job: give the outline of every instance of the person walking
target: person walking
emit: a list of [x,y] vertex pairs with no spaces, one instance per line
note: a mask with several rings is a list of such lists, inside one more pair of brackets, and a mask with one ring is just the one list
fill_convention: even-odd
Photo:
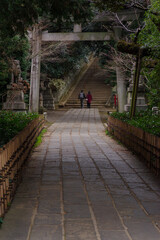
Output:
[[87,101],[87,107],[90,108],[92,99],[92,96],[89,90],[88,93],[86,97]]
[[85,95],[82,89],[81,92],[80,92],[78,97],[80,100],[81,108],[85,107],[84,106],[84,103]]

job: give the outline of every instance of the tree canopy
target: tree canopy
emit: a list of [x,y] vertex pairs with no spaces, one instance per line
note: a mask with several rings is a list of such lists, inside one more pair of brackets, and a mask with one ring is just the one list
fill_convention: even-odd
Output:
[[28,63],[29,47],[27,39],[25,35],[29,27],[30,27],[36,23],[45,19],[49,20],[51,22],[67,22],[65,21],[71,22],[75,21],[76,23],[83,22],[90,18],[92,15],[92,13],[90,5],[90,1],[82,0],[77,1],[73,0],[44,0],[46,1],[38,0],[1,0],[0,3],[0,70],[0,85],[1,89],[0,91],[4,91],[6,84],[8,84],[10,80],[10,74],[11,70],[10,61],[11,59],[15,59],[20,60],[22,71],[23,76],[22,77],[26,78],[27,68],[29,65]]
[[144,22],[145,20],[145,27],[141,32],[139,35],[138,42],[141,45],[148,48],[152,49],[150,56],[146,57],[144,60],[143,68],[142,69],[142,73],[144,76],[146,80],[146,86],[148,91],[148,95],[149,103],[153,106],[159,106],[160,108],[160,60],[159,62],[160,56],[160,4],[159,0],[151,0],[151,5],[148,11],[146,11],[145,17]]
[[28,27],[37,22],[39,18],[45,17],[49,17],[52,21],[57,20],[69,21],[73,21],[73,20],[77,23],[85,21],[92,15],[91,7],[90,1],[86,0],[81,0],[77,1],[73,0],[45,0],[46,1],[38,0],[31,0],[33,1],[27,0],[0,0],[0,34],[13,35],[19,33],[24,33]]

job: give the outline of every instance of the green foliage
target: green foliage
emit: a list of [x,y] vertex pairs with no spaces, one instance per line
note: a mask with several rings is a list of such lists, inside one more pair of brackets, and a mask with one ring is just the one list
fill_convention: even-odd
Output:
[[6,62],[4,58],[3,60],[0,56],[0,70],[1,68],[0,75],[0,85],[2,85],[2,86],[6,84],[6,81],[4,80],[8,79],[9,75],[9,65],[7,61]]
[[111,136],[109,137],[113,138],[113,136],[107,129],[105,132],[107,136]]
[[77,1],[73,0],[44,0],[46,1],[38,0],[31,0],[33,1],[27,0],[0,0],[0,31],[2,31],[4,36],[13,36],[18,33],[24,34],[28,28],[30,26],[39,20],[43,17],[50,17],[50,19],[55,20],[55,19],[59,22],[66,21],[73,22],[73,21],[78,23],[83,22],[90,18],[92,15],[92,10],[91,6],[90,1],[82,0]]
[[159,0],[152,0],[150,9],[146,12],[144,22],[145,20],[145,27],[141,32],[138,39],[139,43],[140,44],[145,47],[151,48],[152,50],[150,54],[150,57],[145,58],[144,61],[147,61],[151,59],[157,62],[154,66],[150,67],[143,66],[142,70],[142,74],[146,77],[146,84],[148,87],[147,91],[147,95],[150,107],[155,106],[156,106],[160,107],[160,65],[159,61],[160,57],[160,4]]
[[74,72],[80,68],[80,63],[82,60],[87,62],[88,60],[88,56],[91,51],[89,45],[83,42],[75,42],[69,50],[69,52],[65,45],[57,55],[56,57],[60,60],[59,61],[49,62],[45,62],[45,61],[41,63],[41,70],[43,73],[47,73],[48,77],[49,78],[54,79],[52,78],[59,79],[64,79],[66,75],[67,77],[69,73],[70,72]]
[[15,1],[9,0],[1,0],[0,3],[0,29],[2,33],[3,31],[3,36],[14,36],[16,32],[17,33],[22,33],[23,35],[28,26],[32,24],[38,17],[39,11],[38,5],[36,4],[40,1],[35,0],[31,1],[27,0],[22,1],[20,0],[13,0]]
[[113,116],[115,118],[116,118],[123,121],[129,121],[130,119],[129,113],[127,112],[120,113],[118,112],[114,112],[110,115]]
[[153,88],[149,91],[148,91],[147,95],[149,103],[151,107],[156,106],[159,108],[160,108],[160,88],[157,89]]
[[42,142],[42,140],[44,133],[48,132],[46,131],[48,130],[44,128],[41,132],[37,138],[35,143],[34,146],[35,148],[39,146]]
[[0,228],[3,222],[3,218],[0,218]]
[[116,86],[116,82],[117,84],[116,79],[116,72],[112,71],[114,72],[110,72],[110,74],[108,74],[107,79],[106,77],[105,83],[110,85],[112,87]]
[[49,87],[53,90],[57,90],[55,91],[62,89],[65,85],[65,81],[61,79],[51,79],[49,83]]
[[146,79],[146,85],[149,87],[146,90],[147,94],[148,102],[150,106],[151,107],[156,106],[160,108],[160,63],[158,62],[155,66],[150,68],[148,67],[143,67],[142,72],[142,73]]
[[113,65],[113,61],[112,58],[113,52],[111,51],[111,47],[114,48],[115,46],[115,41],[113,40],[109,41],[111,42],[106,42],[100,43],[102,44],[98,46],[98,50],[97,51],[99,56],[99,60],[100,66],[108,71],[107,77],[105,81],[106,84],[108,84],[113,87],[115,86],[117,82],[116,77],[116,71],[110,67]]
[[0,93],[4,92],[6,88],[6,85],[10,83],[11,79],[11,69],[10,60],[13,59],[19,60],[20,62],[22,74],[22,78],[25,79],[26,79],[27,71],[30,65],[29,58],[28,59],[29,51],[29,44],[27,38],[23,37],[23,38],[18,35],[17,35],[13,37],[6,37],[5,39],[0,35]]
[[124,8],[125,3],[127,3],[130,1],[126,0],[95,0],[93,1],[98,8],[98,9],[103,11],[104,10],[117,11],[123,8]]
[[116,112],[111,114],[111,116],[120,120],[128,123],[129,124],[142,129],[145,131],[155,135],[160,136],[160,115],[154,115],[153,116],[152,111],[146,111],[142,112],[137,112],[134,118],[130,120],[129,113],[120,113]]
[[[145,20],[144,18],[145,24],[145,28],[140,32],[139,36],[138,41],[142,46],[152,48],[151,56],[155,58],[159,58],[160,56],[160,31],[155,24],[153,20],[154,19],[159,17],[155,15],[151,12],[156,10],[154,8],[152,4],[150,10],[145,13]],[[152,1],[155,2],[157,2],[157,7],[156,11],[160,16],[160,5],[157,0]],[[158,7],[159,5],[159,9]]]
[[[13,0],[1,0],[0,3],[0,94],[6,91],[6,86],[10,81],[10,69],[9,62],[10,58],[20,60],[20,64],[22,69],[22,75],[23,79],[26,79],[27,70],[29,65],[29,63],[27,55],[29,51],[27,40],[24,36],[28,29],[30,27],[37,22],[40,22],[45,19],[46,21],[50,20],[56,22],[57,25],[71,23],[75,22],[78,23],[83,23],[92,18],[92,8],[89,0],[81,0],[77,1],[73,0],[54,0],[56,1],[50,0],[43,1],[41,0]],[[48,71],[54,72],[54,76],[57,78],[61,78],[61,76],[66,74],[66,73],[70,67],[70,62],[74,61],[72,58],[61,67],[56,66],[54,71],[49,63],[46,67]]]
[[92,10],[90,1],[86,0],[81,0],[77,1],[73,0],[64,0],[58,1],[60,0],[51,1],[53,0],[48,0],[49,4],[50,4],[50,8],[47,9],[50,15],[52,20],[57,19],[58,21],[58,22],[63,20],[70,22],[83,23],[87,21],[85,20],[91,19],[92,15]]
[[0,111],[0,137],[1,135],[0,142],[0,146],[4,145],[23,129],[27,126],[27,124],[33,120],[34,119],[38,118],[38,114],[34,113],[27,113],[29,114],[23,113],[17,113],[9,111]]

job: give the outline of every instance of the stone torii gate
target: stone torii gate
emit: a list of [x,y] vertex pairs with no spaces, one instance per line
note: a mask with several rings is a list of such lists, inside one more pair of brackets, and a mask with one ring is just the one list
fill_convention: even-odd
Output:
[[[62,41],[110,41],[111,37],[118,41],[121,36],[121,32],[120,27],[114,27],[112,32],[82,32],[82,27],[78,24],[74,24],[73,32],[65,33],[50,33],[47,31],[41,31],[38,24],[34,26],[33,31],[29,33],[29,36],[32,41],[32,59],[31,66],[30,89],[30,97],[29,112],[38,112],[39,108],[39,100],[40,78],[40,73],[41,51],[41,42]],[[119,112],[123,112],[126,99],[126,95],[125,80],[120,68],[118,67],[116,68],[117,78],[117,88],[119,103]],[[126,21],[135,19],[135,10],[125,12],[127,11],[121,11],[119,14],[119,19],[123,21],[124,20]],[[104,22],[111,21],[110,15],[106,15],[98,19],[95,19],[96,22]],[[136,13],[136,17],[142,12],[137,10]]]
[[38,27],[38,24],[37,26],[35,25],[33,30],[31,34],[32,44],[32,58],[31,69],[30,90],[30,106],[29,111],[32,112],[38,112],[39,106],[39,98],[40,78],[40,72],[41,52],[41,42],[62,41],[106,41],[110,40],[111,36],[111,33],[103,32],[81,32],[81,25],[75,24],[74,27],[74,31],[71,33],[48,33],[47,31],[43,31],[41,32]]

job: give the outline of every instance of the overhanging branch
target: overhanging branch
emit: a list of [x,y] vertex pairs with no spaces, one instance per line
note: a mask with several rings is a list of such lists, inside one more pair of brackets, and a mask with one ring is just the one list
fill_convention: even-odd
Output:
[[125,53],[131,54],[134,55],[138,55],[140,51],[140,53],[141,57],[148,56],[150,56],[151,52],[151,49],[149,48],[142,48],[139,44],[133,43],[129,43],[121,40],[121,41],[118,42],[117,47],[118,51]]

